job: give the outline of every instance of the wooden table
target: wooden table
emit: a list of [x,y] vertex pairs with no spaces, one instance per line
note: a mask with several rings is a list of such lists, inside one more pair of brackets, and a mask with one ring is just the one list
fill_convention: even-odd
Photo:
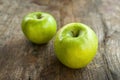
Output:
[[[120,80],[120,1],[118,0],[0,0],[0,80]],[[55,56],[54,54],[53,45],[53,38],[48,44],[44,45],[36,45],[29,42],[24,36],[21,30],[21,21],[24,15],[28,14],[29,12],[33,12],[35,11],[41,11],[48,12],[54,16],[57,21],[58,25],[58,30],[64,25],[71,22],[80,22],[84,23],[88,25],[96,32],[99,39],[99,48],[97,54],[94,59],[87,67],[80,69],[75,70],[73,69],[68,68],[61,64]]]

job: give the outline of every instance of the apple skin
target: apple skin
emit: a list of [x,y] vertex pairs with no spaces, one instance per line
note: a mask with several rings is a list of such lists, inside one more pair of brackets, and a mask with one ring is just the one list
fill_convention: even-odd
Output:
[[55,37],[54,44],[55,55],[56,55],[60,62],[67,66],[67,67],[75,69],[82,68],[86,66],[90,63],[96,54],[98,46],[98,38],[94,31],[91,28],[84,24],[80,23],[70,23],[66,25],[60,29],[57,33]]
[[34,43],[38,44],[42,44],[46,43],[50,40],[51,40],[54,35],[55,35],[57,28],[56,20],[53,18],[53,16],[47,13],[43,12],[33,12],[31,13],[30,13],[24,17],[21,24],[22,28],[22,30],[24,34],[27,38],[29,40]]

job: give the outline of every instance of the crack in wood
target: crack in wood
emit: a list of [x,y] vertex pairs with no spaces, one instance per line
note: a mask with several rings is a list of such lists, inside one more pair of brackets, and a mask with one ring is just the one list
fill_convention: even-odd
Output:
[[106,54],[107,53],[106,48],[106,43],[107,39],[106,41],[107,36],[108,32],[107,34],[108,29],[106,24],[104,20],[102,14],[101,17],[101,21],[103,24],[103,26],[104,30],[103,28],[104,34],[103,42],[104,46],[104,53],[102,55],[105,65],[105,70],[108,80],[113,80],[113,77],[111,73],[108,65],[109,65],[108,61],[107,61],[105,53]]

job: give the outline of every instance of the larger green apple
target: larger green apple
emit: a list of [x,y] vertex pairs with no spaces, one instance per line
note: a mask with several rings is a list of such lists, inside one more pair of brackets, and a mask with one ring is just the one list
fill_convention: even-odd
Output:
[[54,42],[55,53],[58,59],[65,65],[71,68],[81,68],[86,66],[94,57],[97,51],[98,45],[98,39],[94,31],[89,27],[88,26],[81,23],[71,23],[64,26],[64,27],[60,29],[56,35]]
[[32,42],[37,44],[41,44],[46,43],[55,35],[57,26],[56,21],[53,17],[53,16],[47,13],[43,12],[32,12],[34,13],[30,13],[23,18],[21,26],[22,26],[22,30],[26,37]]

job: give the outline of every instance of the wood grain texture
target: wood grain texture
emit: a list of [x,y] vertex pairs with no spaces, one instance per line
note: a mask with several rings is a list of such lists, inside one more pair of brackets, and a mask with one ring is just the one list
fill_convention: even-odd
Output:
[[[120,5],[119,0],[10,0],[0,0],[0,80],[120,80]],[[54,37],[48,44],[40,45],[36,45],[29,42],[24,36],[21,30],[21,21],[24,15],[28,14],[27,13],[33,12],[35,11],[41,11],[48,12],[54,16],[57,21],[58,25],[58,30],[64,25],[71,22],[80,22],[84,23],[88,25],[95,31],[98,36],[99,40],[99,48],[97,54],[94,59],[89,65],[84,68],[75,70],[73,69],[68,68],[61,64],[54,55],[53,42]]]

